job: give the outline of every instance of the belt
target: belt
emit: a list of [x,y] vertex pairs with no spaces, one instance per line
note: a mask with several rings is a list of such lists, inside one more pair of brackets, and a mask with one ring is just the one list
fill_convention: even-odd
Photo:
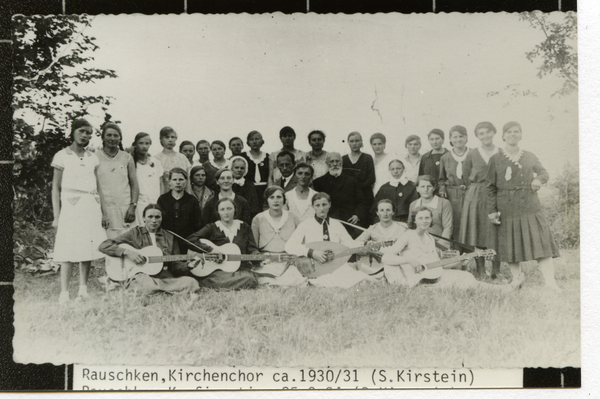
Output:
[[83,194],[87,194],[97,196],[98,194],[98,192],[96,190],[90,191],[81,190],[69,188],[61,188],[62,192],[68,193]]

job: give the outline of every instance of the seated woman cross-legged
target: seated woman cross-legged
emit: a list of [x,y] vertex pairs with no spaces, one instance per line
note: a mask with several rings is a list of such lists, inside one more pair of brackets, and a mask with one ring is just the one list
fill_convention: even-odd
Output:
[[[282,188],[278,186],[271,186],[266,189],[264,195],[268,209],[255,216],[252,222],[252,231],[261,253],[280,254],[285,254],[285,244],[300,223],[299,218],[291,212],[283,209],[286,203],[286,197]],[[290,265],[285,261],[279,262],[265,260],[260,268],[254,270],[258,277],[259,284],[264,284],[286,286],[306,284],[307,278],[301,275],[294,265]]]
[[[113,239],[107,239],[99,247],[100,252],[111,257],[124,257],[135,265],[143,265],[146,260],[138,250],[152,246],[160,248],[163,255],[174,255],[179,254],[179,248],[174,236],[161,228],[162,216],[162,211],[157,204],[149,204],[143,211],[143,218],[144,226],[137,226],[123,234]],[[138,273],[125,280],[127,288],[145,294],[153,294],[158,292],[179,293],[187,293],[199,291],[199,284],[195,279],[189,276],[189,268],[187,262],[183,261],[167,262],[163,268],[158,274],[152,277],[144,273]],[[126,243],[130,248],[125,247]]]
[[[195,233],[188,237],[188,241],[200,248],[207,253],[221,253],[218,247],[231,243],[238,246],[241,254],[259,254],[250,226],[243,221],[235,219],[236,203],[230,198],[220,198],[215,205],[216,212],[219,216],[219,220],[208,224]],[[243,262],[236,272],[228,272],[221,270],[216,270],[204,277],[196,277],[201,287],[211,288],[232,289],[255,288],[258,283],[256,277],[250,269],[252,265],[248,262]],[[210,241],[213,245],[201,241],[201,239]],[[196,266],[200,264],[196,261]]]
[[483,288],[503,290],[515,288],[515,285],[495,285],[478,282],[471,273],[458,270],[450,270],[442,268],[444,262],[449,266],[455,263],[450,259],[441,261],[433,238],[428,232],[433,220],[433,214],[430,208],[421,205],[415,209],[409,222],[410,230],[400,237],[396,242],[382,257],[386,279],[392,284],[405,285],[411,287],[423,282],[433,286],[449,286],[454,285],[469,288],[481,287]]
[[[331,201],[329,195],[325,193],[317,193],[312,198],[312,205],[315,211],[315,216],[301,223],[287,241],[284,249],[290,254],[315,260],[314,268],[317,273],[319,268],[323,270],[329,269],[332,264],[339,264],[340,259],[330,259],[334,254],[328,253],[326,242],[341,244],[349,248],[362,247],[362,243],[353,240],[341,223],[334,219],[329,218],[328,213],[331,206]],[[348,288],[363,280],[374,280],[374,278],[358,270],[349,263],[345,263],[338,268],[327,274],[320,275],[309,279],[309,284],[317,286],[326,286]],[[309,248],[311,243],[323,243],[324,250]],[[302,274],[302,269],[298,264],[303,260],[298,257],[296,265]],[[361,248],[357,253],[366,251]]]

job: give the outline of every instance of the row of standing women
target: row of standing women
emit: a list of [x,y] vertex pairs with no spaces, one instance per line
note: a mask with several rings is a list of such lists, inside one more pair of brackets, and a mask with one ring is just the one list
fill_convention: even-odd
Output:
[[[86,120],[76,120],[73,125],[73,144],[56,155],[52,165],[55,169],[53,203],[57,233],[54,259],[63,263],[61,300],[68,298],[68,279],[72,262],[81,262],[79,297],[87,297],[86,285],[89,261],[98,257],[98,240],[104,237],[115,238],[144,218],[142,212],[149,204],[157,202],[162,210],[162,226],[185,237],[201,229],[201,225],[219,220],[216,204],[223,198],[230,198],[235,205],[234,218],[250,225],[254,216],[263,211],[262,194],[267,186],[277,183],[283,186],[285,195],[306,220],[307,201],[314,196],[309,181],[328,171],[327,154],[324,150],[325,134],[315,130],[308,135],[313,150],[305,153],[294,148],[295,132],[287,126],[280,131],[282,150],[269,155],[260,150],[264,142],[259,132],[252,131],[246,140],[251,150],[242,154],[243,143],[237,138],[230,141],[230,148],[235,155],[228,160],[224,156],[226,148],[223,142],[198,143],[199,162],[189,156],[189,144],[181,145],[181,154],[174,151],[177,135],[172,128],[163,128],[159,134],[163,152],[153,157],[147,152],[152,142],[148,134],[140,133],[136,137],[130,154],[121,150],[122,133],[117,125],[105,124],[102,130],[103,147],[94,155],[85,150],[93,130]],[[558,252],[541,212],[536,192],[549,176],[534,155],[517,148],[522,133],[519,124],[509,123],[502,129],[507,148],[500,150],[492,143],[496,130],[490,122],[481,122],[475,129],[475,135],[482,142],[480,147],[468,151],[466,129],[457,125],[450,130],[451,152],[443,148],[444,133],[436,128],[427,135],[433,149],[421,156],[419,152],[421,145],[419,136],[409,136],[406,141],[407,155],[397,156],[385,152],[385,136],[377,132],[370,140],[376,157],[361,152],[362,138],[356,131],[348,136],[351,153],[343,157],[344,172],[356,179],[364,196],[374,204],[388,198],[394,206],[394,220],[405,222],[416,207],[425,206],[432,210],[433,225],[429,231],[471,245],[496,248],[499,261],[509,262],[513,275],[522,278],[518,262],[537,258],[548,285],[554,283],[552,259]],[[294,163],[304,162],[309,168],[296,168],[293,176],[282,176],[286,169],[277,164],[280,152],[294,153]],[[294,187],[287,188],[285,178],[294,179]],[[213,153],[213,159],[207,159],[207,148]],[[84,220],[87,228],[77,228]],[[377,217],[374,205],[371,214]]]

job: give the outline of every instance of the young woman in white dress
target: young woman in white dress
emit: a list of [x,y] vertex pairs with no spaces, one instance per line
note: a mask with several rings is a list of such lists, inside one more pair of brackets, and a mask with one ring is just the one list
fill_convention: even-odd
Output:
[[72,144],[55,155],[51,165],[54,169],[52,188],[52,201],[54,217],[53,227],[57,229],[54,251],[54,261],[61,263],[60,269],[61,292],[59,298],[59,303],[65,303],[69,301],[69,285],[73,263],[79,262],[80,266],[78,299],[88,299],[87,284],[91,260],[104,257],[98,250],[98,246],[106,239],[106,234],[102,226],[102,214],[98,191],[97,168],[99,164],[98,156],[85,149],[91,139],[93,130],[91,125],[84,119],[75,119],[72,128]]

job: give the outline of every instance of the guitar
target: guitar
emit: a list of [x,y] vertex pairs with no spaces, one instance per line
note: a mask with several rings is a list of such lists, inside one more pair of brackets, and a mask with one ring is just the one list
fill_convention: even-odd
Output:
[[356,253],[364,253],[371,250],[374,251],[379,248],[379,243],[370,243],[364,246],[353,248],[349,248],[340,243],[323,241],[305,244],[311,249],[325,252],[327,259],[324,264],[314,259],[307,257],[297,257],[294,263],[301,274],[305,277],[312,278],[331,273],[346,263],[351,256]]
[[[377,273],[383,269],[384,265],[372,256],[362,256],[358,259],[357,264],[358,269],[363,272],[370,275]],[[379,248],[384,247],[388,247],[394,244],[397,240],[391,240],[389,241],[378,242],[375,244],[379,244]]]
[[105,264],[107,274],[110,279],[116,281],[123,281],[128,279],[139,273],[143,273],[152,276],[156,275],[163,270],[163,262],[165,262],[194,259],[195,255],[164,255],[161,249],[156,246],[149,246],[139,249],[133,247],[127,244],[120,244],[119,247],[140,253],[146,259],[142,265],[138,265],[126,257],[115,257],[107,256]]
[[202,254],[189,251],[190,254],[193,254],[204,261],[190,271],[191,273],[199,277],[203,277],[207,276],[216,270],[222,270],[226,272],[234,272],[238,270],[242,261],[260,261],[268,259],[276,263],[270,264],[257,268],[257,273],[272,276],[279,276],[286,270],[288,262],[296,258],[294,255],[284,254],[241,254],[240,248],[235,244],[231,243],[227,243],[221,246],[218,246],[207,240],[201,240],[222,254],[223,262],[219,264],[220,255],[217,253],[210,253]]
[[404,264],[400,265],[406,280],[405,286],[410,287],[414,287],[422,281],[429,283],[436,283],[440,278],[442,273],[442,269],[461,261],[471,259],[477,257],[484,257],[487,259],[491,259],[497,254],[493,249],[481,250],[476,248],[474,252],[465,254],[455,257],[444,259],[424,265],[424,269],[421,273],[416,273],[414,267],[409,264]]

